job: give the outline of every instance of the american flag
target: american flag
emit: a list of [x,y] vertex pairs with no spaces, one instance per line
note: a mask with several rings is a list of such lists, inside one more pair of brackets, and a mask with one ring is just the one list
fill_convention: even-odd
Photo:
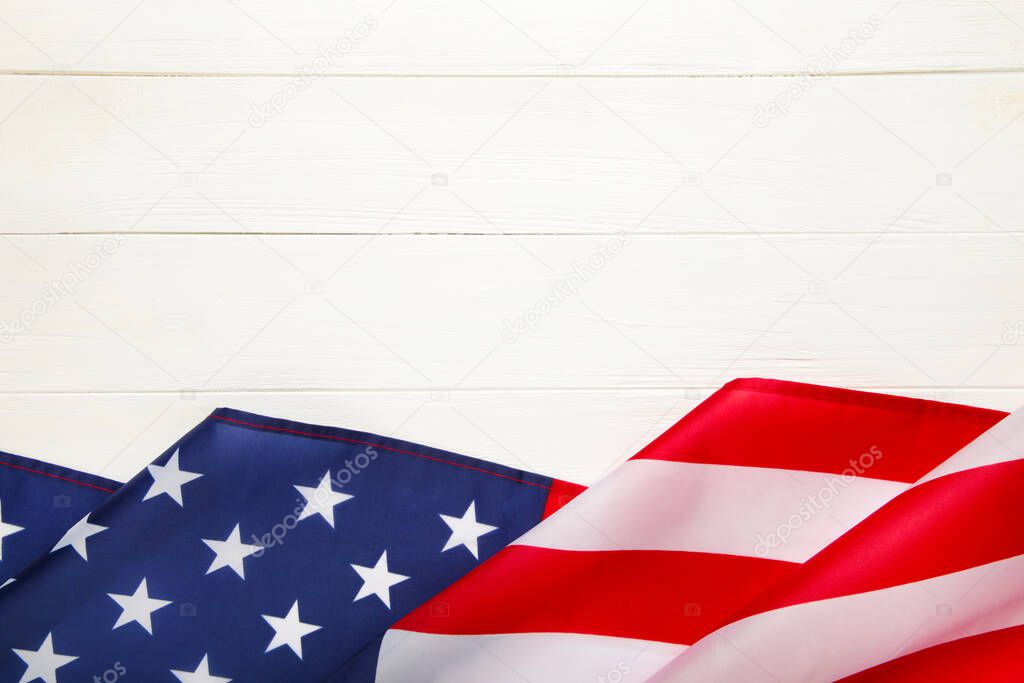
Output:
[[382,635],[395,622],[539,522],[545,511],[553,479],[405,442],[352,431],[304,425],[221,408],[125,485],[6,455],[0,456],[1,582],[14,578],[0,593],[0,680],[20,683],[123,680],[188,682],[373,680]]
[[438,597],[451,611],[442,618],[421,607],[394,626],[384,638],[376,680],[514,683],[655,681],[819,681],[1020,680],[1024,648],[1024,411],[1007,417],[1004,413],[937,402],[766,380],[738,380],[725,386],[634,457]]
[[0,584],[0,681],[295,681],[508,682],[633,681],[1018,680],[1024,635],[1024,538],[1019,522],[1024,504],[1024,414],[768,380],[738,380],[723,387],[655,441],[586,491],[573,484],[394,439],[219,409],[126,485],[14,456],[0,455]]

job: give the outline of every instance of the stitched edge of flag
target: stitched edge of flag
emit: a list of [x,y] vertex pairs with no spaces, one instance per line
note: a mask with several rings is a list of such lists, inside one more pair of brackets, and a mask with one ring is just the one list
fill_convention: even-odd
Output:
[[719,391],[740,390],[783,395],[811,399],[827,400],[832,402],[894,410],[901,410],[918,413],[932,411],[968,418],[1000,418],[1008,415],[1006,411],[929,399],[866,391],[783,380],[763,378],[738,378],[725,383]]
[[23,457],[8,453],[0,452],[0,466],[9,468],[15,471],[46,477],[113,494],[123,485],[121,483],[48,463]]
[[[243,420],[222,414],[227,411],[249,416],[253,419],[305,426],[298,423],[250,414],[232,409],[220,408],[207,418],[236,426],[325,440],[335,441],[370,446],[395,453],[412,456],[430,461],[474,471],[550,491],[550,485],[516,477],[473,465],[387,445],[381,443],[327,433],[331,431],[343,431],[339,428],[309,426],[323,431],[306,431],[294,428]],[[541,479],[553,480],[542,475],[534,475]]]

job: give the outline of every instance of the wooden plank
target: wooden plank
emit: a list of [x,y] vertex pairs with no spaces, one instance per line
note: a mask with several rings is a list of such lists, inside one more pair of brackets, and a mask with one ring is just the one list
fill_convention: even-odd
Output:
[[[695,388],[660,390],[600,390],[400,392],[265,392],[174,394],[0,394],[0,450],[22,454],[122,480],[132,477],[216,407],[226,406],[318,424],[326,424],[399,437],[583,483],[593,483],[606,469],[632,454],[680,418],[714,388]],[[875,388],[879,391],[1009,410],[1024,404],[1024,389]]]
[[831,53],[834,72],[1020,68],[1024,62],[1024,42],[1020,38],[1020,24],[1024,24],[1024,3],[1020,0],[928,2],[924,0],[867,0],[858,3],[695,0],[684,4],[664,0],[543,3],[539,0],[470,0],[441,4],[420,0],[364,0],[342,3],[314,0],[296,5],[263,0],[198,1],[112,0],[99,7],[58,0],[41,4],[5,2],[0,10],[0,63],[5,69],[50,71],[54,68],[107,72],[186,73],[294,73],[299,67],[316,68],[317,51],[341,44],[339,53],[326,59],[323,68],[333,73],[467,74],[739,74],[800,71]]
[[[731,376],[767,375],[846,386],[935,386],[1019,387],[1024,381],[1024,303],[1024,252],[1019,235],[888,235],[880,236],[631,236],[628,242],[606,236],[159,236],[131,235],[122,240],[92,236],[24,236],[0,242],[0,266],[6,277],[0,293],[0,384],[10,392],[234,390],[633,387],[712,386]],[[29,320],[32,329],[15,329],[15,319]],[[59,294],[55,279],[74,292]]]
[[250,108],[270,100],[285,87],[281,79],[0,77],[0,169],[0,231],[8,234],[113,231],[179,232],[414,233],[612,233],[623,229],[662,233],[916,232],[1021,230],[1024,218],[1018,191],[1024,178],[1018,159],[1024,140],[1024,74],[851,77],[815,83],[782,112],[764,108],[784,101],[793,79],[497,79],[323,78],[254,128]]

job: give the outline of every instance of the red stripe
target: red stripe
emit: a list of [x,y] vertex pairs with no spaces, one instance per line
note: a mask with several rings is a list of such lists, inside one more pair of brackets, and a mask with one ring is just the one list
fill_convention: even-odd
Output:
[[932,683],[975,681],[984,681],[988,683],[1019,683],[1023,678],[1021,659],[1024,649],[1024,625],[969,637],[932,647],[879,665],[849,677],[842,679],[843,683],[891,683],[895,681],[928,681]]
[[[512,545],[395,626],[400,629],[445,634],[560,632],[615,636],[687,644],[740,617],[768,609],[909,582],[1024,553],[1024,538],[1014,526],[1024,510],[1024,502],[1014,498],[1024,487],[1024,466],[1006,463],[936,479],[902,495],[804,565],[742,557],[667,551],[566,551]],[[1005,413],[927,401],[773,381],[745,380],[728,384],[636,457],[710,464],[846,473],[864,452],[873,454],[872,467],[855,475],[913,483],[1004,417]]]
[[[1003,412],[924,400],[770,380],[748,380],[731,381],[634,457],[703,463],[792,469],[840,474],[852,470],[855,475],[913,483],[1005,416]],[[870,459],[870,467],[859,472],[856,466],[862,455],[875,449],[883,456]]]
[[565,506],[586,489],[584,486],[577,484],[560,480],[552,480],[551,487],[546,502],[542,518],[545,519],[553,514],[559,509]]
[[737,618],[790,605],[885,588],[943,575],[1019,555],[1024,554],[1024,537],[1019,528],[1024,514],[1024,459],[967,470],[926,482],[901,494],[804,564],[800,572],[749,606]]
[[0,466],[8,467],[17,470],[56,479],[85,487],[90,488],[108,493],[115,493],[115,490],[51,473],[18,465],[8,462],[0,461]]
[[799,567],[793,563],[725,555],[663,551],[564,551],[511,545],[394,626],[399,629],[441,634],[469,634],[554,632],[617,636],[690,645],[711,630],[743,604]]
[[369,446],[379,449],[432,461],[478,472],[532,486],[548,490],[549,486],[521,479],[495,472],[486,469],[431,456],[421,453],[391,447],[377,443],[342,437],[334,435],[296,430],[248,422],[219,415],[210,415],[209,418],[234,424],[257,429],[284,433]]

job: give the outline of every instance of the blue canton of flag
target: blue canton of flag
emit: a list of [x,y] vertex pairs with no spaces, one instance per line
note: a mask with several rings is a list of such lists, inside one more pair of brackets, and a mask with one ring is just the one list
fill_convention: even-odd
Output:
[[69,545],[85,554],[84,546],[79,545],[76,535],[69,532],[76,523],[102,503],[123,484],[112,480],[77,472],[71,472],[65,468],[19,456],[0,452],[0,586],[7,584],[33,561],[49,552],[51,548]]
[[220,408],[125,485],[8,455],[0,469],[0,583],[14,576],[0,591],[0,681],[57,683],[125,678],[151,682],[224,683],[231,681],[373,681],[382,635],[391,625],[541,521],[552,479],[411,443],[369,434],[268,418]]

